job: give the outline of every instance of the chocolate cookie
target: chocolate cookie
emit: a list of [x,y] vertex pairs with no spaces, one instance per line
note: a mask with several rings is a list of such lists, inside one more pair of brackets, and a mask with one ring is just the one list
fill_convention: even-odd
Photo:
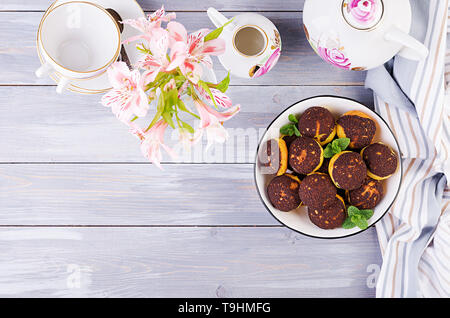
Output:
[[296,173],[306,175],[319,169],[323,161],[323,150],[319,143],[315,140],[309,137],[297,137],[291,144],[289,148],[289,164]]
[[312,207],[324,207],[332,203],[336,195],[337,191],[330,178],[328,175],[320,173],[314,173],[305,177],[302,181],[299,188],[299,196],[304,205]]
[[287,168],[288,158],[287,159],[288,153],[286,144],[283,139],[271,139],[262,145],[258,155],[258,160],[260,164],[262,173],[265,174],[273,174],[282,175],[286,172]]
[[389,178],[392,174],[396,171],[398,164],[397,154],[389,147],[381,143],[373,143],[365,148],[361,151],[361,155],[367,166],[368,170],[368,175],[372,178],[377,180],[381,180]]
[[359,208],[360,209],[372,209],[378,204],[381,199],[383,195],[383,186],[381,182],[367,177],[363,184],[360,188],[354,190],[348,191],[347,197],[350,204]]
[[374,120],[366,114],[362,112],[358,111],[351,111],[342,115],[337,121],[337,133],[339,138],[349,138],[350,142],[349,147],[353,149],[359,149],[363,148],[367,146],[371,143],[376,132],[376,125]]
[[300,116],[298,124],[298,128],[302,136],[310,137],[315,139],[322,145],[329,143],[334,137],[336,133],[336,129],[335,120],[333,116],[329,110],[323,107],[310,107]]
[[296,135],[289,136],[287,135],[282,135],[281,137],[285,142],[288,150],[291,144],[297,137]]
[[268,185],[267,190],[268,197],[273,206],[277,209],[281,211],[287,212],[295,209],[299,206],[301,202],[298,191],[300,182],[294,177],[287,175],[282,175],[274,178]]
[[353,190],[359,188],[363,183],[367,175],[367,168],[359,153],[348,151],[344,151],[333,156],[330,161],[329,168],[329,174],[335,185],[339,188],[346,190]]
[[308,207],[308,215],[312,223],[319,227],[323,229],[331,229],[341,227],[347,216],[344,200],[340,196],[336,195],[333,200],[331,204],[325,207],[319,208]]

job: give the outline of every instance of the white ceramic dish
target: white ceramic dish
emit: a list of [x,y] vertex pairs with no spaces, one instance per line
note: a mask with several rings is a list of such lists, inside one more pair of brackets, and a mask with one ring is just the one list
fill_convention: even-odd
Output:
[[[376,121],[377,127],[377,132],[374,138],[374,142],[381,141],[393,149],[400,157],[400,150],[397,142],[391,130],[385,121],[377,114],[359,102],[346,98],[331,96],[319,96],[303,100],[289,107],[283,112],[271,123],[260,141],[260,145],[273,138],[279,138],[280,135],[279,130],[285,124],[289,123],[288,116],[291,114],[301,115],[307,108],[314,106],[323,106],[330,110],[336,118],[348,111],[354,110],[358,110],[366,113]],[[265,175],[261,173],[261,169],[256,156],[254,170],[255,181],[257,189],[262,201],[270,213],[281,223],[293,230],[305,235],[320,238],[340,238],[356,234],[364,231],[356,227],[352,229],[347,229],[339,228],[327,230],[319,228],[310,221],[308,216],[306,207],[300,207],[293,211],[289,212],[283,212],[278,210],[273,207],[268,198],[266,190],[268,184],[275,175]],[[399,167],[395,173],[388,179],[383,181],[384,191],[384,195],[381,201],[374,209],[374,214],[369,221],[369,226],[374,224],[383,217],[394,201],[398,193],[401,184],[402,172],[401,160],[399,160]]]
[[[85,94],[101,94],[106,92],[111,89],[106,71],[92,78],[75,80],[68,86],[68,90],[78,93]],[[136,1],[137,0],[90,0],[90,2],[101,6],[104,8],[111,8],[118,12],[122,19],[135,19],[141,17],[145,17],[145,13]],[[137,50],[135,48],[136,43],[132,43],[123,45],[132,64],[136,63],[141,56],[141,53]],[[128,25],[124,25],[124,29],[121,35],[121,39],[123,40],[139,34],[140,32]],[[42,18],[41,23],[45,16],[56,6],[65,3],[72,1],[70,0],[57,0],[49,7]],[[37,49],[39,58],[42,65],[44,62],[42,56],[42,50],[39,44],[39,33],[38,31],[37,40]],[[52,72],[50,76],[58,85],[61,76],[56,72]]]

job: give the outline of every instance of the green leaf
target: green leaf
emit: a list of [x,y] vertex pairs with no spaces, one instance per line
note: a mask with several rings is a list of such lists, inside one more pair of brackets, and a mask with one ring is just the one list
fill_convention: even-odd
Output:
[[332,149],[332,145],[330,144],[328,144],[324,150],[324,154],[323,152],[324,158],[330,158],[334,156],[334,153]]
[[162,113],[162,110],[158,110],[154,117],[152,121],[146,130],[147,131],[151,129],[161,117]]
[[184,103],[181,99],[178,99],[177,103],[178,107],[180,110],[189,114],[198,119],[200,119],[200,117],[194,113],[192,113],[192,112],[188,110]]
[[341,149],[338,144],[337,144],[333,142],[331,146],[334,153],[335,154],[337,154],[341,152]]
[[222,32],[224,28],[225,27],[232,22],[234,18],[228,21],[222,26],[212,31],[205,36],[204,39],[205,42],[218,38]]
[[292,126],[294,130],[294,134],[298,137],[302,136],[301,135],[301,134],[296,125],[292,125]]
[[357,226],[361,229],[363,230],[367,229],[368,225],[368,223],[366,219],[363,216],[359,215],[355,215],[351,217],[351,221]]
[[187,130],[188,130],[192,135],[195,131],[192,126],[191,126],[185,122],[184,122],[180,120],[181,123],[183,128]]
[[174,129],[175,129],[175,126],[173,121],[172,116],[170,112],[164,112],[162,115],[162,116],[167,123]]
[[292,124],[287,124],[283,126],[280,129],[280,133],[284,135],[292,136],[295,132]]
[[177,104],[178,98],[178,90],[174,88],[174,89],[171,90],[165,93],[165,107],[167,110],[167,108]]
[[350,217],[347,217],[345,221],[343,222],[342,227],[345,229],[350,229],[355,227],[356,225],[351,221]]
[[223,93],[225,93],[227,90],[229,86],[230,80],[230,72],[228,72],[227,76],[219,83],[217,84],[215,88],[219,90]]
[[150,130],[153,126],[161,117],[164,111],[164,93],[165,92],[161,91],[158,101],[157,106],[157,111],[152,121],[146,130],[146,131]]
[[299,123],[298,122],[298,120],[294,114],[290,114],[288,117],[291,122],[295,124]]
[[208,94],[211,99],[213,102],[216,109],[218,109],[218,106],[212,93],[207,83],[203,81],[199,80],[198,83],[201,87],[203,87]]
[[373,216],[374,212],[373,210],[367,209],[365,210],[359,210],[360,215],[361,215],[367,220],[368,220]]
[[353,217],[351,216],[358,214],[360,210],[357,207],[353,206],[349,206],[347,210],[347,213],[349,217]]
[[339,147],[341,151],[343,151],[347,148],[350,143],[350,138],[340,138],[333,141],[333,144],[335,144]]

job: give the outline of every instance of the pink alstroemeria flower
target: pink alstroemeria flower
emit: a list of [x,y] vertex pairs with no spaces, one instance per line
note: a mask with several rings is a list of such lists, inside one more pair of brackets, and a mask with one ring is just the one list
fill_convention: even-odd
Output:
[[237,105],[228,109],[227,111],[223,112],[219,112],[211,108],[204,103],[200,100],[195,100],[195,106],[200,116],[200,125],[199,129],[200,133],[206,132],[208,141],[206,152],[213,143],[222,143],[226,141],[228,137],[228,134],[222,123],[232,118],[236,114],[240,111],[240,105]]
[[141,144],[141,150],[145,157],[159,168],[162,169],[161,162],[162,158],[161,147],[173,158],[177,157],[176,153],[170,148],[164,144],[164,134],[166,129],[168,125],[164,120],[160,120],[149,130],[145,134]]
[[191,147],[197,143],[200,139],[202,135],[200,131],[197,131],[193,133],[190,133],[187,129],[181,128],[179,128],[179,144],[182,145],[185,151],[190,151]]
[[170,62],[166,55],[169,48],[169,33],[165,30],[159,29],[154,31],[154,35],[151,39],[149,43],[150,50],[153,54],[148,54],[138,62],[138,66],[144,70],[143,76],[146,84],[150,83],[154,81],[159,72],[169,72],[182,65],[186,57],[186,47],[184,42],[176,42],[171,45],[170,52]]
[[150,41],[152,36],[153,31],[160,28],[162,22],[167,22],[171,20],[176,18],[176,13],[165,14],[164,5],[160,9],[151,14],[146,18],[142,17],[137,19],[128,19],[123,21],[122,23],[127,24],[136,29],[140,31],[142,34],[132,37],[124,41],[124,43],[127,43],[141,39],[145,39]]
[[106,107],[111,107],[111,109],[118,119],[128,124],[131,116],[135,115],[139,117],[143,117],[147,114],[149,107],[148,99],[143,87],[143,80],[139,71],[137,70],[130,71],[124,62],[116,62],[110,66],[107,72],[110,82],[113,87],[109,92],[102,97],[101,103]]
[[[230,108],[232,105],[232,100],[224,93],[219,90],[214,88],[210,88],[211,93],[217,105],[218,105],[224,108]],[[196,85],[196,88],[202,97],[212,105],[214,105],[214,103],[209,95],[204,88],[199,85]]]
[[225,40],[218,38],[204,42],[204,38],[210,31],[207,29],[201,29],[189,35],[183,25],[173,21],[167,24],[167,29],[170,35],[170,39],[171,43],[176,43],[181,42],[186,44],[186,58],[184,62],[180,67],[181,71],[188,79],[194,83],[197,83],[203,73],[200,64],[202,64],[212,69],[212,61],[209,55],[222,55],[225,51]]

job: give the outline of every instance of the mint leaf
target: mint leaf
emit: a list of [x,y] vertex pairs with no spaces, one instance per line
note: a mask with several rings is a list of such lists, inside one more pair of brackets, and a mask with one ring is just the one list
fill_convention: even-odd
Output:
[[368,223],[366,219],[363,216],[359,215],[355,215],[351,217],[351,221],[362,230],[367,229],[368,225]]
[[367,209],[365,210],[359,210],[360,215],[361,215],[367,220],[371,218],[373,216],[374,212],[373,210]]
[[217,84],[216,89],[220,90],[223,93],[225,93],[227,90],[229,86],[230,80],[230,72],[228,72],[227,76],[219,83]]
[[349,227],[352,223],[354,226],[358,226],[361,230],[367,229],[368,225],[367,219],[368,220],[373,215],[373,211],[371,210],[359,210],[357,207],[353,206],[349,206],[347,210],[348,217],[347,218],[344,222],[343,227],[346,228],[351,228],[353,227]]
[[334,153],[332,149],[331,143],[330,145],[329,143],[325,149],[324,150],[324,154],[323,152],[324,158],[329,158],[333,157]]
[[290,114],[288,117],[288,118],[292,123],[297,124],[298,122],[298,120],[294,114]]
[[301,134],[296,125],[292,125],[292,126],[294,130],[294,134],[298,137],[302,136],[301,135]]
[[225,27],[229,24],[235,19],[233,18],[228,21],[222,26],[212,31],[205,36],[204,39],[205,42],[218,38],[222,32],[224,28]]
[[348,216],[351,217],[354,215],[358,214],[360,210],[357,207],[353,206],[349,206],[347,210]]
[[341,149],[338,144],[333,142],[331,146],[332,150],[335,153],[333,154],[337,154],[341,152]]
[[291,136],[295,133],[295,132],[294,128],[292,124],[286,124],[280,128],[280,133],[284,135]]
[[350,229],[355,227],[356,226],[351,220],[348,216],[344,222],[343,221],[342,227],[345,229]]
[[340,149],[342,151],[346,149],[350,143],[350,138],[340,138],[333,141],[333,144],[336,144]]

